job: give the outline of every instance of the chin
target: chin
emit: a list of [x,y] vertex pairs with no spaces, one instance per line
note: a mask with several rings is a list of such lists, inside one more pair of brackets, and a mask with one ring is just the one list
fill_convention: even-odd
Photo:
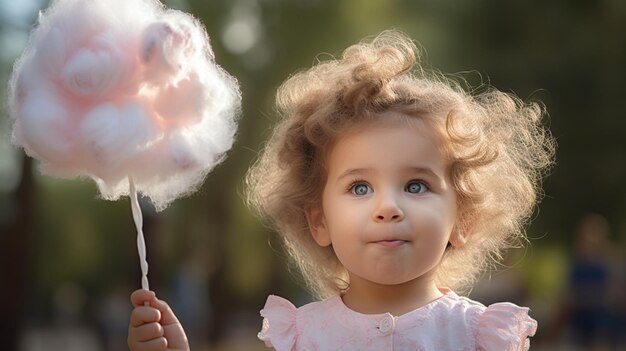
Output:
[[383,277],[376,277],[379,279],[373,279],[369,280],[377,284],[387,286],[397,286],[406,284],[412,282],[414,279],[399,278],[387,276]]

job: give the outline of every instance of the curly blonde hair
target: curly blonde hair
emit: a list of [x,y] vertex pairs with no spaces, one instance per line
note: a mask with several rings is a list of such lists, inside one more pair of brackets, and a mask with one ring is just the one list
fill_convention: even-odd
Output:
[[398,112],[408,117],[425,121],[439,134],[443,153],[447,161],[449,175],[457,195],[458,218],[454,230],[461,230],[468,241],[462,247],[446,249],[435,278],[437,284],[459,291],[467,289],[484,270],[500,260],[503,250],[518,245],[525,237],[523,227],[540,195],[540,180],[553,162],[554,142],[548,130],[541,124],[546,111],[539,103],[525,103],[516,97],[485,86],[479,94],[467,93],[458,82],[435,71],[427,71],[420,65],[417,47],[407,36],[395,31],[386,31],[370,41],[361,42],[346,49],[341,58],[323,61],[287,79],[277,91],[277,105],[282,116],[260,157],[247,173],[248,203],[270,221],[281,237],[287,252],[301,272],[311,292],[319,298],[324,298],[345,290],[349,284],[347,273],[331,247],[321,247],[313,239],[307,223],[306,209],[319,204],[326,180],[325,157],[333,142],[350,128],[368,119],[385,118],[387,111]]

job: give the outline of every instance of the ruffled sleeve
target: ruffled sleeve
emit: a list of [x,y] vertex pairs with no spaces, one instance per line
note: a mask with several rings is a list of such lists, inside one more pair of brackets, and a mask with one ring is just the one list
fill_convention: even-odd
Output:
[[530,341],[528,338],[534,335],[537,327],[537,322],[528,315],[529,309],[524,307],[520,307],[511,303],[496,303],[486,308],[486,309],[478,319],[476,339],[478,351],[525,351],[529,349]]
[[265,306],[260,312],[261,316],[264,317],[262,329],[258,334],[258,338],[263,341],[267,347],[272,347],[278,351],[290,351],[294,350],[297,335],[296,322],[296,307],[289,301],[278,296],[270,295],[267,300]]

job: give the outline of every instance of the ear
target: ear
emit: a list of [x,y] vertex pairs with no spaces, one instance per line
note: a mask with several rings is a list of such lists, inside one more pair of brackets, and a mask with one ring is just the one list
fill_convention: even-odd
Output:
[[460,248],[464,246],[466,242],[466,237],[462,230],[458,229],[460,228],[455,227],[452,232],[450,236],[449,242],[451,243],[453,247],[458,248]]
[[318,206],[313,206],[305,208],[305,212],[307,220],[311,234],[314,239],[320,246],[325,247],[331,245],[331,241],[329,233],[326,224],[322,209]]
[[456,248],[460,248],[465,245],[474,225],[474,216],[468,211],[463,211],[454,227],[450,236],[449,242]]

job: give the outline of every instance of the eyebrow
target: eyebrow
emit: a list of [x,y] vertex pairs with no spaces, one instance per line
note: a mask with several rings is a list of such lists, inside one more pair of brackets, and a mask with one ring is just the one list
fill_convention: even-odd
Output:
[[[438,179],[436,180],[441,180],[444,178],[433,171],[433,170],[427,167],[407,167],[403,170],[407,173],[415,174],[417,173],[422,174],[426,174],[431,177]],[[372,173],[374,169],[370,168],[350,168],[341,173],[337,178],[337,181],[339,181],[346,177],[351,176]]]
[[347,177],[362,174],[372,173],[370,172],[373,171],[369,168],[350,168],[352,169],[348,169],[343,172],[337,177],[337,181],[339,181]]

